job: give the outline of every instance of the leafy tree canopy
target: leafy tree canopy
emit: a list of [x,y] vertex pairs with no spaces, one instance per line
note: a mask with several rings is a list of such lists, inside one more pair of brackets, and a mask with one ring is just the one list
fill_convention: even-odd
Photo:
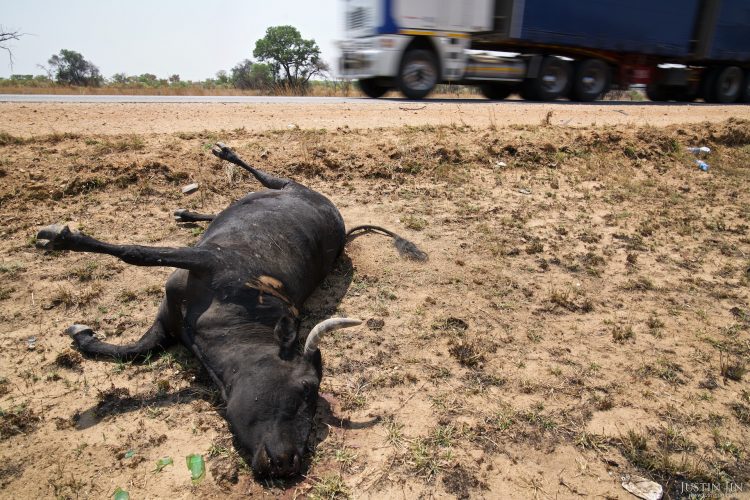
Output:
[[84,59],[83,55],[75,51],[63,49],[60,53],[51,57],[48,61],[52,73],[54,73],[56,81],[60,83],[77,86],[98,86],[104,81],[98,68],[92,63]]
[[275,76],[293,88],[304,88],[312,76],[325,73],[328,69],[327,65],[320,57],[320,49],[314,39],[305,40],[296,28],[288,25],[271,27],[267,29],[265,37],[257,41],[253,53],[255,57],[262,61],[268,61]]
[[272,86],[274,78],[270,64],[255,63],[250,60],[245,59],[233,67],[231,71],[230,79],[234,87],[240,89],[266,89]]

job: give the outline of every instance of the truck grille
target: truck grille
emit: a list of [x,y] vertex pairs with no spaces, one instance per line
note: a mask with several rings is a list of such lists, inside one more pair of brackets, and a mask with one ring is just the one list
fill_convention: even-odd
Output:
[[349,12],[347,18],[347,29],[353,31],[361,29],[365,27],[367,23],[367,9],[360,7],[358,7]]

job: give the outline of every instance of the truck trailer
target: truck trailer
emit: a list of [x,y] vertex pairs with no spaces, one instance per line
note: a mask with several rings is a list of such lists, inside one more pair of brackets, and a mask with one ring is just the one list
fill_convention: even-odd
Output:
[[488,99],[503,99],[516,92],[528,100],[549,101],[562,98],[585,102],[599,99],[611,88],[626,89],[635,84],[645,85],[649,98],[656,101],[692,101],[699,98],[716,103],[750,102],[750,0],[344,0],[345,39],[341,41],[340,76],[356,80],[363,93],[375,99],[396,88],[410,99],[423,99],[439,84],[475,85]]

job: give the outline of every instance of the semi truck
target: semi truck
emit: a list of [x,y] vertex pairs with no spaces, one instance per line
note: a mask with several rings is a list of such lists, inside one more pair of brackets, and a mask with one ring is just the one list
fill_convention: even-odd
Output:
[[651,101],[692,101],[698,99],[719,103],[750,102],[750,0],[344,0],[345,39],[340,41],[339,73],[342,77],[356,80],[363,94],[376,99],[395,89],[412,99],[426,98],[439,83],[476,86],[488,99],[501,100],[516,92],[526,100],[549,101],[562,98],[585,102],[599,99],[611,88],[627,89],[632,85],[644,85]]

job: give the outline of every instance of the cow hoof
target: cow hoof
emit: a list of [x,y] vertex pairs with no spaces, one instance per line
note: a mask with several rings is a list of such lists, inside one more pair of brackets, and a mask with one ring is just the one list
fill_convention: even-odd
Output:
[[45,250],[57,250],[63,248],[65,240],[71,233],[70,229],[66,225],[54,224],[45,227],[37,233],[35,244],[37,248]]
[[188,212],[186,209],[178,209],[174,211],[173,215],[176,222],[190,222],[182,216],[184,214]]
[[74,324],[66,329],[65,333],[71,336],[75,336],[80,333],[88,332],[92,336],[94,335],[93,330],[89,326],[81,324]]
[[235,155],[233,151],[227,146],[221,142],[217,142],[212,149],[212,153],[220,159],[229,161],[229,159]]
[[97,340],[93,331],[89,326],[80,324],[74,324],[67,328],[65,332],[71,337],[79,350]]

